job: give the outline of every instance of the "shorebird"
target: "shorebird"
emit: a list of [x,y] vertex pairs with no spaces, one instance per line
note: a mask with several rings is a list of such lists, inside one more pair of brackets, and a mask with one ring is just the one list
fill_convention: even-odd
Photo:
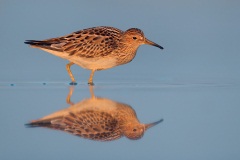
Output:
[[77,84],[73,75],[70,68],[74,64],[78,65],[83,68],[91,70],[91,73],[88,82],[89,85],[94,85],[93,80],[94,72],[96,71],[108,69],[117,66],[125,64],[131,62],[134,58],[136,54],[137,50],[139,46],[145,44],[154,46],[163,49],[163,47],[147,39],[144,35],[143,31],[137,28],[131,28],[125,31],[116,28],[104,26],[99,26],[101,27],[96,27],[80,30],[64,36],[60,37],[43,40],[26,40],[25,43],[31,45],[31,47],[37,48],[45,51],[62,58],[70,61],[66,66],[67,71],[72,81],[70,84],[75,85]]
[[142,138],[146,130],[158,124],[163,121],[163,119],[149,124],[144,124],[140,123],[137,117],[135,110],[130,106],[126,104],[114,101],[107,98],[103,98],[95,97],[93,93],[92,98],[85,99],[75,104],[70,102],[71,90],[69,95],[66,101],[71,104],[68,108],[55,112],[40,119],[31,121],[27,126],[32,127],[44,127],[52,129],[60,130],[80,137],[92,140],[101,141],[110,141],[118,139],[124,136],[132,140],[136,140]]

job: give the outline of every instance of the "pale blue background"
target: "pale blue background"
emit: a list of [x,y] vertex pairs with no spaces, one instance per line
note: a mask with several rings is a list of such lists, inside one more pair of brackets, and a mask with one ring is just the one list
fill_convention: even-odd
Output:
[[[0,127],[0,159],[141,159],[193,159],[198,160],[211,159],[240,159],[240,56],[239,52],[240,48],[240,1],[236,0],[198,0],[132,1],[82,1],[78,0],[62,1],[0,0]],[[68,106],[65,102],[65,98],[68,92],[68,84],[70,80],[65,68],[67,61],[56,57],[37,49],[30,48],[23,43],[26,39],[44,39],[64,35],[80,29],[101,25],[112,26],[124,30],[133,27],[141,28],[149,39],[163,46],[164,50],[149,46],[141,46],[135,59],[129,64],[105,71],[97,72],[94,78],[96,85],[96,95],[129,104],[135,109],[141,122],[148,123],[164,117],[164,122],[148,131],[140,141],[131,141],[125,138],[109,143],[101,143],[78,138],[65,133],[42,129],[33,129],[25,128],[24,124],[30,120],[38,118]],[[72,69],[76,79],[79,83],[73,97],[76,102],[89,97],[88,88],[86,84],[90,72],[74,65]]]

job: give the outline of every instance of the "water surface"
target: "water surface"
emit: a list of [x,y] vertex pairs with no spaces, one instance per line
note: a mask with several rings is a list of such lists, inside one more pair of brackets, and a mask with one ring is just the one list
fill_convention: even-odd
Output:
[[[136,0],[130,1],[123,0],[118,2],[106,0],[98,1],[82,1],[76,0],[54,2],[56,1],[2,0],[0,4],[0,98],[0,159],[8,160],[19,159],[29,160],[36,159],[136,159],[143,160],[148,159],[221,160],[240,160],[240,98],[240,62],[239,45],[240,29],[240,1],[211,0],[191,1],[187,0],[149,1]],[[95,26],[111,26],[124,30],[133,27],[142,29],[146,37],[164,47],[162,51],[155,47],[145,45],[140,47],[134,60],[128,64],[104,71],[96,72],[94,79],[96,85],[94,90],[96,96],[105,98],[130,105],[136,112],[140,123],[149,123],[164,118],[163,122],[148,130],[140,140],[132,141],[124,137],[110,142],[98,142],[85,139],[62,132],[43,128],[26,128],[24,124],[70,106],[65,102],[69,91],[69,77],[64,67],[68,62],[43,51],[31,48],[23,43],[26,39],[35,39],[40,40],[64,35],[82,29]],[[75,65],[71,68],[78,84],[71,99],[75,103],[90,97],[89,89],[86,85],[90,72]]]
[[[130,105],[136,112],[139,120],[143,123],[147,123],[164,118],[164,122],[148,130],[142,138],[135,141],[124,138],[109,142],[98,142],[85,139],[62,132],[43,128],[27,128],[23,125],[31,120],[40,118],[48,114],[69,106],[66,101],[70,86],[66,83],[53,83],[45,82],[44,84],[40,83],[16,83],[12,86],[6,83],[1,83],[1,94],[2,99],[1,104],[3,112],[1,112],[1,157],[5,159],[17,159],[18,156],[22,159],[39,159],[46,158],[57,159],[77,158],[82,157],[92,159],[100,157],[111,160],[113,156],[117,156],[117,159],[145,159],[149,157],[153,158],[168,159],[227,159],[225,158],[236,159],[239,157],[240,131],[239,123],[240,119],[239,98],[239,93],[240,89],[239,84],[179,84],[149,83],[99,84],[94,87],[95,95],[99,97],[103,97]],[[86,84],[80,84],[76,86],[71,101],[77,102],[90,97],[89,88]]]

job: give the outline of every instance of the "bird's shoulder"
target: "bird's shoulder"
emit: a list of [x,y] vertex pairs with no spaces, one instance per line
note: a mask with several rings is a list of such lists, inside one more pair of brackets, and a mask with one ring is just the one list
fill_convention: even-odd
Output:
[[60,124],[64,124],[64,130],[78,136],[94,140],[107,141],[119,138],[122,136],[119,126],[118,120],[116,119],[110,114],[106,112],[87,110],[86,111],[82,111],[78,113],[76,113],[70,112],[68,116],[67,116],[62,119]]
[[100,56],[105,56],[109,54],[118,47],[119,42],[123,33],[124,32],[116,28],[103,26],[101,27],[96,27],[80,30],[64,36],[56,38],[51,38],[44,41],[51,44],[51,48],[55,50],[58,50],[65,53],[69,54],[69,56],[78,56],[88,58],[92,58]]

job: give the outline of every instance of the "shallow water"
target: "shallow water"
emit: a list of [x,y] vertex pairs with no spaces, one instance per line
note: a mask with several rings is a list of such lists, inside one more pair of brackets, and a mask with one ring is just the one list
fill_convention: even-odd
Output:
[[[1,104],[3,112],[1,112],[1,145],[1,158],[6,159],[31,159],[31,158],[38,159],[48,158],[55,159],[75,159],[81,157],[92,159],[101,157],[105,159],[112,159],[113,155],[117,159],[144,159],[148,158],[171,159],[236,159],[240,158],[239,150],[240,146],[240,130],[239,123],[240,119],[239,98],[240,88],[239,84],[207,84],[200,83],[189,84],[177,83],[172,84],[156,83],[127,83],[119,84],[115,83],[107,84],[97,84],[94,88],[95,96],[105,98],[127,104],[135,110],[139,120],[143,123],[149,123],[164,118],[163,122],[146,131],[144,135],[141,139],[133,141],[124,137],[115,141],[107,142],[101,142],[89,140],[58,131],[42,128],[26,128],[24,124],[69,106],[66,102],[66,98],[68,94],[70,87],[67,83],[40,83],[1,83]],[[80,84],[74,87],[74,92],[71,98],[72,102],[76,103],[90,97],[89,86]]]
[[[0,17],[1,21],[0,30],[0,95],[0,159],[7,160],[19,159],[23,160],[42,159],[158,159],[173,160],[177,159],[190,160],[240,160],[240,155],[240,62],[239,46],[240,29],[240,1],[227,1],[223,0],[181,1],[174,0],[168,1],[135,1],[81,1],[77,0],[63,1],[40,1],[18,0],[4,1],[0,2]],[[75,31],[94,26],[112,26],[124,30],[134,27],[142,29],[146,37],[164,47],[164,50],[145,45],[140,47],[135,58],[131,63],[108,70],[97,72],[94,77],[95,84],[94,88],[95,96],[130,105],[135,111],[140,123],[150,123],[164,118],[163,122],[147,130],[141,139],[135,141],[124,138],[109,142],[99,142],[86,139],[63,132],[44,128],[28,128],[24,124],[70,106],[65,100],[70,90],[68,83],[69,77],[65,69],[67,61],[23,44],[25,40],[30,39],[40,40],[64,35]],[[87,82],[90,72],[74,65],[71,69],[78,83],[71,98],[72,102],[77,103],[91,96]]]

